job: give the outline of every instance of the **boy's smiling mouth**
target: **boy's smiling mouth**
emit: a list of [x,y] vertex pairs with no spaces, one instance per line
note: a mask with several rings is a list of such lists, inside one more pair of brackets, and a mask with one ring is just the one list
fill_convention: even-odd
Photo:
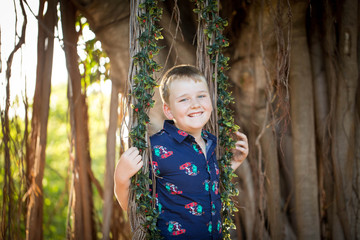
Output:
[[196,113],[191,113],[187,116],[192,117],[197,117],[202,115],[204,113],[202,112],[194,112]]

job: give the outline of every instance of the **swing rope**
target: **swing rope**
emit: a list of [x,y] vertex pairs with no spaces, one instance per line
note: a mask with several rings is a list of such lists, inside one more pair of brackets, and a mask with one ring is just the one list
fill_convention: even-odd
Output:
[[[153,94],[157,84],[153,77],[154,72],[158,71],[160,67],[153,59],[160,49],[157,45],[157,40],[162,39],[161,30],[156,23],[161,19],[162,9],[157,6],[157,1],[151,0],[130,1],[130,64],[128,80],[128,85],[131,86],[127,99],[130,122],[128,127],[130,131],[130,140],[129,144],[138,148],[143,158],[144,164],[143,169],[132,178],[129,200],[129,218],[133,234],[133,239],[161,239],[159,232],[156,226],[158,212],[155,206],[155,189],[149,192],[149,186],[155,181],[149,179],[149,164],[151,165],[151,156],[147,126],[150,120],[148,114],[150,108],[154,106]],[[232,220],[233,212],[237,210],[230,198],[237,194],[237,190],[231,180],[235,175],[232,170],[231,165],[232,152],[230,150],[236,145],[229,133],[237,131],[239,127],[234,124],[233,112],[229,107],[234,101],[228,90],[229,84],[224,71],[229,70],[228,63],[229,58],[223,55],[222,50],[230,44],[221,32],[227,26],[227,22],[219,16],[219,0],[194,0],[196,7],[193,11],[198,14],[197,44],[197,66],[204,74],[207,79],[214,106],[214,110],[209,122],[206,127],[209,131],[216,134],[219,142],[217,152],[220,170],[222,211],[222,225],[223,239],[230,239],[230,229],[235,227]]]
[[131,1],[130,10],[130,58],[131,56],[128,80],[128,85],[131,86],[127,101],[130,105],[128,107],[130,122],[128,127],[130,130],[130,146],[134,146],[138,148],[144,163],[143,168],[132,178],[131,183],[129,201],[129,219],[133,234],[133,239],[160,239],[159,232],[156,227],[156,221],[158,214],[155,205],[155,198],[152,194],[155,190],[151,192],[149,188],[153,181],[149,179],[149,163],[148,159],[151,159],[151,153],[149,145],[149,139],[147,126],[150,121],[148,114],[150,109],[155,105],[153,100],[154,88],[158,85],[153,77],[154,72],[158,71],[161,67],[154,61],[153,56],[159,53],[159,48],[156,43],[158,39],[162,38],[161,30],[156,23],[161,19],[162,9],[157,7],[157,1],[151,0],[139,0],[137,1]]
[[209,90],[212,95],[214,110],[207,127],[209,131],[215,133],[218,139],[217,157],[220,170],[221,202],[222,200],[222,229],[223,239],[230,239],[230,229],[236,229],[232,219],[233,213],[238,211],[231,198],[239,193],[231,179],[236,176],[233,172],[231,165],[232,154],[231,149],[235,147],[235,142],[232,138],[230,133],[236,132],[239,128],[234,122],[233,111],[229,106],[235,102],[228,89],[229,87],[228,77],[223,72],[229,69],[228,62],[229,58],[224,56],[223,50],[230,44],[222,33],[228,22],[219,16],[219,0],[194,0],[196,7],[193,11],[198,14],[197,45],[197,65],[200,71],[204,73],[209,85]]

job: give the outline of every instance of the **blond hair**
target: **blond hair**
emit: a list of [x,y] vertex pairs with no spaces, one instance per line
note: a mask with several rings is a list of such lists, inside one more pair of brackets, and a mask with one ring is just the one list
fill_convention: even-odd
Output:
[[191,65],[177,65],[168,70],[163,76],[161,80],[160,87],[160,93],[162,100],[164,103],[168,103],[169,99],[170,91],[170,86],[174,81],[181,80],[192,80],[196,82],[204,81],[207,85],[207,82],[203,74],[195,67]]

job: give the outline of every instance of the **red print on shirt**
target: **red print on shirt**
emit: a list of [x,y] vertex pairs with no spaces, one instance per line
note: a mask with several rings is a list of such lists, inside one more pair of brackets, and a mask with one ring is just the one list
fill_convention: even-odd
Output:
[[168,227],[168,231],[173,235],[179,235],[185,233],[186,231],[184,228],[183,230],[181,224],[175,221],[170,221],[167,223]]
[[153,147],[154,151],[154,152],[157,157],[166,158],[172,155],[173,155],[173,151],[169,151],[165,148],[167,147],[157,145]]
[[178,130],[178,134],[182,136],[188,136],[188,132],[187,134],[186,132],[182,130]]

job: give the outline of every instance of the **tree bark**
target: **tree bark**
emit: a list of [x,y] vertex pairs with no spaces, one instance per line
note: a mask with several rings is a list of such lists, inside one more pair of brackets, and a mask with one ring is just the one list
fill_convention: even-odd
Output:
[[85,97],[82,93],[81,80],[81,76],[78,67],[77,43],[78,35],[75,29],[76,9],[70,1],[65,0],[61,0],[61,17],[63,29],[65,55],[66,59],[66,65],[68,70],[71,90],[70,103],[74,108],[74,114],[75,140],[75,162],[74,166],[75,196],[75,217],[74,222],[75,228],[74,239],[85,239],[87,240],[96,239],[95,223],[93,217],[93,205],[91,184],[90,175],[91,169],[89,147],[87,108],[85,101]]
[[[251,169],[248,161],[246,161],[235,171],[238,176],[236,180],[239,184],[238,186],[239,194],[234,202],[238,202],[237,207],[240,211],[236,214],[240,223],[241,224],[237,224],[237,228],[240,228],[240,231],[242,231],[242,235],[237,232],[237,239],[254,239],[254,227],[256,219],[257,204],[255,203],[254,199],[256,199],[256,187],[253,181],[253,178],[251,173]],[[243,236],[243,238],[240,237]]]
[[[358,83],[357,90],[356,101],[356,105],[355,126],[356,131],[355,142],[355,158],[354,160],[355,164],[355,168],[357,172],[355,175],[356,180],[355,181],[355,185],[354,192],[360,192],[360,86]],[[356,230],[355,235],[356,239],[360,239],[360,211],[358,210],[357,210],[356,223],[355,221]],[[357,49],[357,53],[358,59],[357,57],[358,65],[358,71],[360,68],[360,34],[358,34]],[[358,4],[358,30],[360,27],[360,4]],[[360,202],[358,201],[355,205],[355,209],[360,209]],[[358,77],[358,82],[360,82],[360,73]]]
[[319,205],[320,209],[320,214],[321,234],[322,238],[328,239],[331,236],[329,230],[332,229],[333,218],[334,212],[332,207],[334,199],[333,178],[332,174],[333,168],[331,160],[330,148],[329,125],[329,107],[328,84],[326,77],[324,54],[321,36],[323,31],[321,27],[323,9],[320,1],[313,4],[313,14],[311,18],[309,33],[310,43],[310,49],[312,68],[312,76],[314,84],[314,99],[315,113],[316,139],[318,166]]
[[336,97],[333,103],[336,107],[332,125],[332,153],[334,168],[335,183],[337,203],[337,209],[346,240],[347,239],[354,239],[356,231],[354,201],[358,201],[355,193],[353,189],[356,177],[360,173],[356,172],[355,153],[355,115],[356,93],[358,82],[357,44],[358,32],[358,1],[354,0],[346,0],[341,2],[341,15],[339,27],[339,74],[336,85]]
[[118,88],[114,85],[112,85],[112,89],[110,103],[110,111],[109,124],[107,133],[106,154],[106,165],[104,185],[104,197],[103,218],[103,222],[102,231],[104,240],[111,239],[109,234],[111,225],[113,207],[114,195],[114,171],[115,167],[116,145],[116,134],[118,119]]
[[45,160],[45,155],[47,136],[47,128],[51,87],[51,78],[53,57],[54,35],[54,29],[56,25],[57,17],[56,4],[56,0],[47,1],[48,6],[44,15],[43,15],[45,0],[40,2],[39,10],[38,37],[38,48],[37,57],[38,55],[36,86],[34,96],[32,120],[32,127],[30,136],[28,168],[28,181],[31,183],[28,191],[29,197],[27,213],[26,239],[31,240],[38,240],[43,239],[43,231],[42,227],[43,221],[43,197],[42,182],[44,174]]
[[[336,42],[337,36],[334,21],[336,13],[332,6],[332,2],[328,0],[324,2],[323,8],[324,10],[323,21],[324,37],[323,41],[324,45],[324,56],[326,76],[329,95],[329,113],[330,125],[332,125],[334,112],[336,111],[335,101],[336,91],[336,84],[338,77],[338,69],[339,69],[337,60],[337,49]],[[328,206],[329,211],[331,212],[328,220],[330,225],[333,226],[329,229],[330,233],[330,237],[334,239],[344,239],[344,232],[341,225],[341,221],[338,219],[342,216],[337,210],[337,201],[341,201],[342,197],[337,195],[336,185],[334,183],[333,190],[333,196],[328,196],[333,200],[332,204]],[[332,176],[335,182],[335,177],[334,172],[337,167],[336,166],[331,155],[331,164]],[[333,137],[330,129],[330,150],[332,153],[332,139]]]
[[301,239],[320,239],[319,215],[316,160],[314,114],[313,91],[310,60],[309,52],[307,46],[306,29],[305,31],[306,10],[308,6],[308,1],[294,1],[292,6],[293,20],[293,30],[291,56],[290,83],[291,116],[292,122],[293,146],[293,151],[295,191],[295,199],[297,226],[297,236]]
[[268,219],[270,227],[270,233],[271,239],[284,239],[284,216],[281,210],[280,179],[279,181],[279,167],[277,150],[276,137],[274,133],[270,127],[265,129],[265,131],[261,139],[261,145],[264,156],[265,174],[267,178],[265,179],[265,183],[267,199],[268,200],[267,205]]
[[[1,130],[3,136],[1,150],[3,149],[4,153],[3,159],[4,175],[2,180],[4,184],[2,194],[1,214],[0,233],[0,237],[4,239],[7,238],[11,239],[12,237],[16,238],[20,235],[16,229],[20,229],[20,226],[13,227],[14,220],[18,223],[20,217],[20,213],[18,219],[16,219],[15,208],[13,195],[15,195],[14,186],[14,175],[12,174],[11,157],[11,138],[9,113],[11,100],[10,91],[10,84],[12,65],[15,54],[25,43],[25,38],[27,23],[27,17],[23,2],[19,0],[23,17],[21,32],[18,41],[9,55],[6,64],[7,65],[6,72],[6,81],[2,84],[6,83],[5,92],[6,96],[2,98],[4,106],[0,106]],[[22,206],[22,199],[18,199],[19,205]],[[1,28],[0,30],[0,46],[1,44]],[[0,49],[0,66],[1,64],[1,51]],[[25,127],[27,127],[27,117],[25,123]],[[2,71],[2,67],[0,67],[0,74]],[[25,107],[25,111],[27,111],[27,104]],[[27,132],[25,129],[25,136],[27,136]],[[27,142],[26,137],[24,142]]]

